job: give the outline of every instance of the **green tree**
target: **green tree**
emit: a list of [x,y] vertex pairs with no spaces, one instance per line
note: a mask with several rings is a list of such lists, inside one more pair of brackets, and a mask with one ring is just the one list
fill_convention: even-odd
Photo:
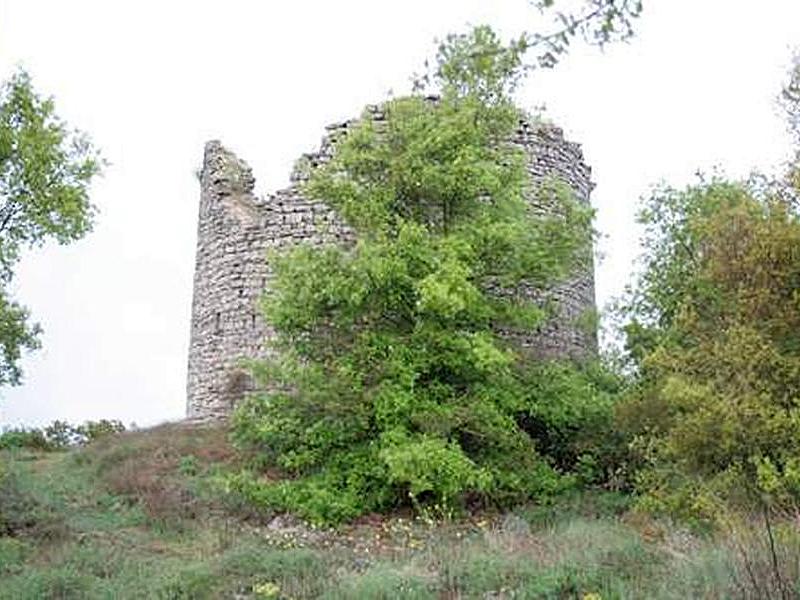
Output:
[[800,500],[800,254],[800,217],[781,196],[763,195],[747,184],[714,180],[683,190],[661,189],[648,201],[639,218],[646,225],[644,271],[626,306],[630,319],[626,328],[628,348],[636,366],[640,384],[620,409],[621,423],[632,433],[643,464],[639,482],[649,505],[695,517],[712,518],[723,501],[745,505],[761,501],[767,492],[773,500],[786,502]]
[[64,122],[57,117],[52,99],[40,97],[34,90],[29,75],[21,70],[0,88],[0,384],[18,384],[22,375],[18,363],[22,350],[39,348],[39,325],[30,323],[28,310],[9,298],[8,286],[14,275],[14,270],[23,249],[53,240],[63,244],[81,238],[91,229],[95,211],[88,197],[88,185],[100,171],[102,162],[86,136],[69,130]]
[[[567,187],[556,182],[530,190],[522,152],[507,142],[521,117],[510,96],[522,73],[523,43],[502,44],[491,30],[482,26],[467,35],[451,35],[440,48],[434,74],[440,95],[436,100],[418,94],[386,102],[379,120],[367,115],[336,147],[332,161],[312,172],[307,194],[331,205],[358,234],[351,247],[302,247],[272,258],[275,276],[264,306],[265,317],[277,333],[277,361],[257,366],[256,372],[273,390],[247,399],[233,415],[236,440],[281,479],[270,484],[244,474],[232,483],[253,500],[320,520],[333,521],[405,504],[451,510],[469,502],[504,504],[554,492],[570,482],[539,449],[530,423],[558,422],[564,433],[583,417],[593,419],[596,392],[590,377],[551,370],[551,386],[530,386],[531,370],[520,351],[496,332],[507,327],[537,327],[546,317],[545,311],[528,300],[517,284],[544,286],[581,265],[591,247],[591,211],[573,199]],[[533,211],[525,194],[540,194],[555,210],[548,216]]]

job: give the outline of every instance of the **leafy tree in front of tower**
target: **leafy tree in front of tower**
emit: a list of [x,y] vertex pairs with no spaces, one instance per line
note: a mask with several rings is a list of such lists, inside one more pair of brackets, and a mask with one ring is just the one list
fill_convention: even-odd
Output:
[[[534,330],[548,315],[523,292],[527,286],[543,287],[586,265],[590,253],[592,211],[557,180],[531,189],[523,151],[508,142],[522,117],[511,98],[522,72],[523,41],[503,45],[491,30],[481,26],[467,35],[452,35],[440,45],[434,79],[438,85],[438,99],[415,95],[386,102],[382,121],[366,117],[337,146],[331,162],[313,172],[306,192],[332,206],[356,232],[358,241],[348,247],[301,247],[271,258],[275,276],[264,302],[264,316],[276,332],[276,360],[256,367],[256,372],[272,392],[253,395],[234,414],[235,438],[254,455],[258,466],[282,477],[272,483],[244,474],[231,483],[253,501],[322,521],[335,521],[398,506],[433,507],[445,513],[470,505],[506,505],[532,497],[546,497],[574,483],[566,469],[591,462],[572,445],[575,432],[593,427],[608,417],[612,383],[588,371],[537,364],[498,331],[512,329]],[[554,440],[563,435],[559,456],[544,454],[543,431]],[[536,195],[553,209],[548,215],[533,210],[525,195]]]
[[26,249],[52,240],[65,244],[81,238],[91,229],[95,212],[88,195],[89,184],[101,170],[102,162],[86,135],[70,130],[56,114],[53,100],[36,94],[28,73],[20,70],[0,88],[0,385],[17,385],[21,378],[19,360],[23,351],[38,348],[40,327],[30,321],[29,311],[11,298],[9,287],[22,252]]

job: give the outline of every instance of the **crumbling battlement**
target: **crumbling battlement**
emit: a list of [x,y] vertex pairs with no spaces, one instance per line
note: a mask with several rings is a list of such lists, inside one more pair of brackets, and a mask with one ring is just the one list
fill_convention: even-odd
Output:
[[[270,283],[270,270],[266,258],[267,251],[300,243],[323,244],[344,242],[353,238],[353,234],[327,206],[304,197],[301,188],[310,170],[330,159],[334,143],[357,121],[353,120],[328,127],[319,151],[302,157],[292,175],[290,186],[265,198],[256,197],[253,192],[255,181],[249,166],[215,140],[206,144],[200,180],[201,187],[187,385],[187,416],[196,420],[226,417],[235,404],[251,386],[250,378],[241,365],[242,359],[264,357],[268,351],[267,341],[272,334],[260,315],[259,298]],[[538,331],[508,331],[503,333],[534,354],[545,357],[563,356],[578,357],[596,352],[596,333],[580,323],[582,315],[595,308],[593,266],[590,261],[586,267],[569,279],[545,291],[531,291],[531,296],[556,307],[557,316]],[[562,131],[554,126],[521,121],[512,141],[524,149],[527,155],[527,169],[534,182],[554,177],[568,185],[579,200],[588,203],[591,190],[590,169],[584,162],[579,145],[564,140]],[[378,107],[369,107],[370,118],[381,120],[382,115]]]

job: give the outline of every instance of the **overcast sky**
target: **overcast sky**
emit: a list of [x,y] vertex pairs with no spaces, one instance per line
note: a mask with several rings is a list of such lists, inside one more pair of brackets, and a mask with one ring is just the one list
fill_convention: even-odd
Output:
[[[91,194],[100,211],[95,231],[71,247],[50,247],[30,252],[17,271],[16,294],[44,327],[43,349],[24,359],[25,384],[0,392],[0,425],[41,424],[57,418],[71,420],[114,418],[143,425],[183,417],[198,196],[196,176],[205,140],[219,138],[253,166],[261,194],[286,185],[291,164],[300,153],[316,148],[325,124],[357,115],[362,106],[408,90],[409,77],[433,51],[433,39],[473,24],[489,23],[508,35],[536,24],[536,14],[524,0],[417,0],[176,1],[0,0],[0,77],[6,79],[18,65],[28,69],[38,90],[55,97],[58,112],[72,125],[90,133],[111,164]],[[679,185],[691,182],[694,172],[720,166],[736,177],[753,169],[776,169],[788,155],[788,141],[775,100],[795,46],[800,44],[800,0],[647,0],[635,41],[600,52],[582,48],[551,72],[534,74],[518,97],[525,108],[546,104],[548,116],[564,128],[569,139],[582,143],[597,186],[593,195],[605,258],[597,267],[598,300],[602,305],[629,281],[636,252],[635,207],[640,196],[661,179]]]

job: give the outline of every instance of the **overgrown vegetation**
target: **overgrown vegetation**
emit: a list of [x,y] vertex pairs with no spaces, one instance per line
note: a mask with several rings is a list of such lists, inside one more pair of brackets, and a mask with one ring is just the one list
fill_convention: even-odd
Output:
[[87,421],[80,425],[72,425],[66,422],[57,420],[42,428],[26,428],[22,427],[6,429],[0,432],[0,450],[7,449],[24,449],[48,451],[64,450],[74,446],[84,445],[110,435],[125,431],[125,427],[119,420],[107,420],[103,419],[98,421]]
[[[736,183],[716,176],[680,191],[663,185],[645,202],[639,217],[644,227],[642,274],[620,306],[626,344],[620,365],[549,363],[533,360],[495,332],[514,327],[535,328],[547,318],[546,311],[516,292],[522,283],[543,289],[584,262],[591,237],[591,215],[557,184],[530,190],[518,151],[505,144],[520,115],[510,99],[524,68],[525,40],[503,45],[487,27],[449,38],[440,46],[433,77],[439,97],[413,96],[387,102],[382,118],[368,117],[336,147],[332,161],[312,172],[307,193],[332,205],[358,235],[351,247],[301,248],[271,258],[276,276],[264,304],[264,315],[277,333],[275,361],[254,368],[267,392],[251,396],[234,415],[234,436],[252,459],[249,469],[230,479],[230,484],[254,505],[330,523],[408,506],[423,514],[450,516],[467,508],[507,507],[532,499],[544,501],[579,486],[597,485],[639,493],[639,506],[702,526],[720,526],[739,510],[760,512],[768,529],[773,511],[795,509],[800,495],[800,223],[795,162],[784,181],[762,177]],[[782,94],[792,132],[797,133],[797,68]],[[549,216],[533,213],[525,196],[538,194],[554,209]]]
[[[662,185],[644,203],[639,220],[645,227],[641,274],[619,306],[625,345],[620,357],[578,363],[538,361],[496,332],[511,327],[536,328],[549,316],[519,291],[522,285],[545,287],[587,261],[592,215],[557,182],[531,190],[518,151],[506,143],[521,114],[510,101],[531,45],[524,38],[504,46],[487,27],[444,41],[431,77],[440,95],[393,99],[339,142],[330,162],[313,172],[307,192],[331,204],[358,234],[350,247],[302,248],[271,257],[276,276],[263,310],[278,335],[274,362],[253,365],[266,391],[252,395],[238,408],[230,426],[169,425],[147,431],[125,432],[119,423],[103,421],[74,427],[58,422],[42,430],[12,430],[0,434],[0,598],[81,597],[234,598],[796,598],[800,590],[800,215],[797,155],[781,180],[759,177],[737,183],[717,176],[680,190]],[[796,64],[783,94],[791,131],[797,136],[800,69]],[[635,18],[642,3],[592,3],[615,18]],[[531,212],[526,197],[536,193],[553,208],[549,216]]]
[[[349,247],[301,247],[271,258],[275,275],[264,308],[264,316],[277,333],[278,359],[255,370],[270,392],[249,397],[234,416],[236,441],[255,455],[257,467],[279,477],[268,482],[244,472],[231,483],[258,505],[291,511],[318,522],[336,522],[370,512],[407,506],[451,515],[466,506],[507,506],[531,498],[546,498],[574,485],[573,466],[592,467],[601,457],[592,449],[582,450],[573,438],[611,416],[609,398],[595,381],[598,371],[561,365],[541,367],[497,332],[508,328],[536,329],[547,317],[546,311],[525,296],[526,286],[543,288],[586,264],[591,247],[591,209],[574,200],[568,187],[557,181],[533,189],[525,170],[522,151],[508,142],[521,117],[510,96],[521,76],[523,48],[516,43],[504,46],[489,28],[478,28],[466,36],[452,36],[440,47],[434,76],[440,95],[435,99],[419,95],[388,101],[380,119],[367,117],[337,145],[332,161],[313,171],[306,192],[331,205],[356,232],[358,240]],[[531,208],[531,194],[553,209],[546,215]]]
[[662,189],[649,202],[640,217],[647,226],[645,271],[627,307],[633,317],[627,328],[629,352],[637,367],[637,388],[621,411],[624,424],[629,427],[640,463],[639,484],[651,505],[679,514],[712,520],[726,502],[748,507],[767,499],[772,506],[795,507],[800,491],[800,420],[800,256],[800,218],[786,202],[770,195],[760,197],[745,185],[715,180],[683,191]]
[[[314,528],[284,516],[260,521],[218,487],[221,472],[237,469],[237,460],[223,429],[183,425],[120,434],[68,452],[0,451],[0,464],[6,465],[0,504],[15,526],[0,533],[0,598],[210,598],[343,599],[520,597],[525,598],[684,598],[777,597],[773,567],[762,530],[745,518],[715,536],[700,536],[673,524],[630,511],[630,499],[624,494],[603,492],[573,493],[548,506],[528,505],[509,513],[486,512],[471,519],[443,523],[414,517],[409,513],[373,517],[335,529]],[[791,581],[800,555],[800,540],[795,528],[786,522],[775,527],[779,566],[786,582]],[[151,504],[156,488],[184,490],[165,503]],[[119,488],[119,479],[130,479],[131,483]],[[185,510],[206,502],[204,510]]]

